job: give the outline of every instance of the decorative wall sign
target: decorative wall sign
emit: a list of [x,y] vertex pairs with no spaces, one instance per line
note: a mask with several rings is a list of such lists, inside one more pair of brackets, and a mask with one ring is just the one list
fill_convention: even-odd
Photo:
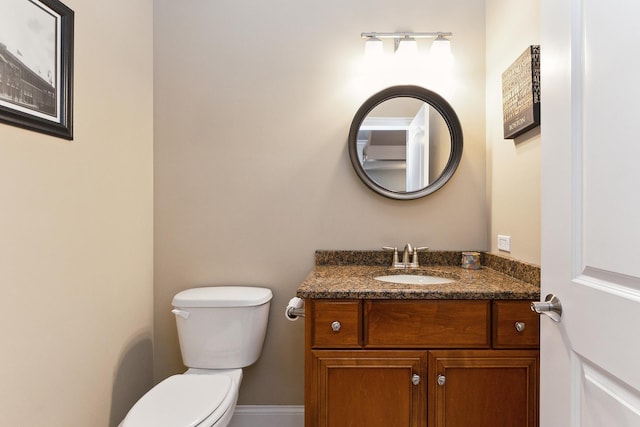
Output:
[[72,131],[73,43],[74,21],[74,12],[57,0],[2,0],[0,7],[0,122],[71,140],[73,136]]
[[512,139],[535,127],[540,125],[540,45],[531,45],[502,75],[503,101],[503,126],[505,139]]

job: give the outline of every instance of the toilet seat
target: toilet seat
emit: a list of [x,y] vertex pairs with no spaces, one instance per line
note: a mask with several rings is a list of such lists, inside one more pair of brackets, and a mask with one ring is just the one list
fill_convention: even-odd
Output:
[[228,406],[235,404],[234,389],[234,383],[228,375],[195,375],[183,374],[169,377],[157,385],[146,394],[134,405],[121,425],[123,427],[195,427],[203,425],[203,421],[207,421],[204,426],[212,426],[229,410]]

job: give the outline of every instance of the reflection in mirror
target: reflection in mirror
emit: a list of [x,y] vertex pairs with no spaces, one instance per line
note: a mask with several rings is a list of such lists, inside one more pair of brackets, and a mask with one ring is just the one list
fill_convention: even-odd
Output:
[[449,131],[443,117],[427,103],[414,98],[398,97],[384,102],[373,109],[363,120],[358,133],[358,158],[370,178],[387,189],[398,192],[406,192],[417,191],[427,186],[438,178],[443,171],[451,151]]
[[373,190],[385,196],[397,199],[412,199],[425,196],[442,187],[454,173],[461,158],[462,146],[462,134],[460,125],[454,111],[445,100],[435,93],[416,86],[395,86],[377,94],[364,103],[354,118],[349,137],[349,151],[354,168],[362,180]]

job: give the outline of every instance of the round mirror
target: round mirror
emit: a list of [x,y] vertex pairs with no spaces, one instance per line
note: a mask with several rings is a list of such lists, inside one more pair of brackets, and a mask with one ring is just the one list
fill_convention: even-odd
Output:
[[446,100],[439,95],[422,87],[414,86],[394,86],[375,94],[364,103],[357,112],[351,125],[348,141],[350,159],[356,172],[360,178],[369,188],[386,197],[404,200],[420,198],[432,193],[441,188],[452,176],[460,162],[463,146],[463,138],[461,126],[456,113]]

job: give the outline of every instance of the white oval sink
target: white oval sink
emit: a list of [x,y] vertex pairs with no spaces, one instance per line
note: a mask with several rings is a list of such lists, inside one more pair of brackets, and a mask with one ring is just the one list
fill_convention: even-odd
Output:
[[402,284],[425,285],[445,284],[455,282],[455,280],[453,279],[435,276],[423,275],[403,274],[398,275],[391,275],[381,276],[375,277],[375,280],[392,283]]

